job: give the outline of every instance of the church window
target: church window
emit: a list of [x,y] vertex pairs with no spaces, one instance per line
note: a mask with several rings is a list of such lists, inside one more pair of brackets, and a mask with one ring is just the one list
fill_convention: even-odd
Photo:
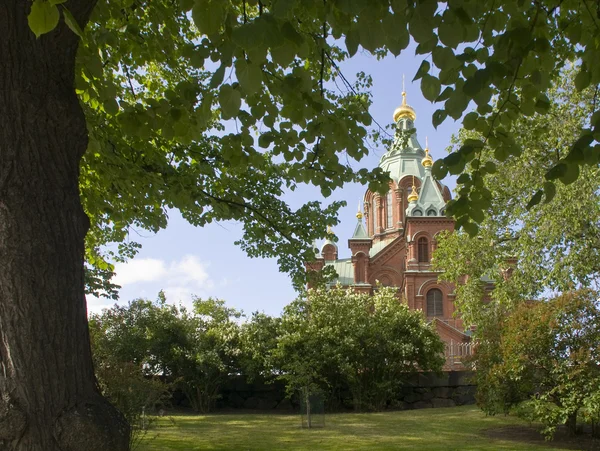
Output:
[[427,292],[427,317],[443,317],[443,297],[442,292],[438,289],[433,288]]
[[378,231],[378,210],[376,206],[376,202],[377,201],[373,200],[373,215],[374,231],[375,235]]
[[388,228],[392,228],[393,226],[393,208],[392,193],[390,189],[387,194],[386,200],[387,214],[387,223],[386,227]]
[[420,238],[419,238],[417,244],[418,242],[417,248],[418,246],[418,261],[421,262],[427,262],[429,261],[428,250],[428,242],[426,238],[422,237]]
[[427,211],[427,216],[436,216],[436,211],[433,209],[431,209]]

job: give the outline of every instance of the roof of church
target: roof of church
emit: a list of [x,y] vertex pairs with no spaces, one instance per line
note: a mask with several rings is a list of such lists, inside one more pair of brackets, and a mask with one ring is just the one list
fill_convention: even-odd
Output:
[[329,261],[325,263],[326,267],[327,265],[333,266],[338,276],[330,285],[334,285],[338,283],[344,286],[353,285],[354,283],[354,271],[351,259],[347,258],[348,259],[340,259],[336,261]]
[[371,239],[368,234],[363,224],[362,219],[362,215],[360,219],[359,219],[352,236],[350,239],[360,240],[365,239]]

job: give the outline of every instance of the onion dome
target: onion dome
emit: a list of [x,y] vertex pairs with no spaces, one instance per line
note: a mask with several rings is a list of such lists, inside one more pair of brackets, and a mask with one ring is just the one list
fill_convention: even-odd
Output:
[[362,214],[360,206],[360,202],[359,200],[358,209],[356,214],[356,218],[360,221],[361,221],[363,217],[363,212]]
[[411,191],[407,198],[410,203],[415,202],[417,201],[419,197],[417,193],[417,189],[414,183],[414,179]]
[[424,158],[423,158],[421,162],[424,168],[431,168],[433,164],[433,160],[429,153],[429,151],[427,141],[427,137],[426,139],[426,143],[425,154],[426,154]]
[[403,118],[410,118],[413,122],[416,118],[416,113],[414,109],[406,103],[406,93],[404,90],[402,93],[402,104],[395,110],[393,114],[393,118],[394,122],[399,122],[397,121]]

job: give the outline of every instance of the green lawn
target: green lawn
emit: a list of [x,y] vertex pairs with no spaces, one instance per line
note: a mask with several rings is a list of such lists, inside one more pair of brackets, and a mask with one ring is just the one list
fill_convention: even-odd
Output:
[[179,414],[158,418],[138,448],[139,451],[208,450],[388,450],[408,449],[429,450],[494,450],[579,449],[576,442],[546,443],[528,430],[526,424],[516,418],[503,416],[487,417],[472,405],[463,407],[363,414],[327,414],[325,429],[300,429],[300,415],[224,414],[197,416]]

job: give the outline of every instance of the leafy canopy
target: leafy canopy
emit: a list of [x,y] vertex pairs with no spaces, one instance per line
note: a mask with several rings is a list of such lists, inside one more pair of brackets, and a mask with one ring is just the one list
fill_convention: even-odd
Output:
[[286,381],[289,392],[303,389],[323,391],[332,399],[347,387],[352,394],[354,409],[382,409],[395,400],[399,390],[409,374],[418,370],[439,371],[443,363],[443,343],[431,325],[426,324],[421,312],[411,310],[397,298],[395,289],[380,287],[373,296],[357,293],[339,286],[332,289],[319,288],[309,290],[306,296],[298,299],[287,306],[282,317],[280,337],[274,354],[282,372],[281,378]]
[[[166,208],[178,208],[191,224],[202,225],[215,220],[234,219],[244,221],[245,233],[239,244],[252,256],[277,256],[282,269],[301,275],[301,261],[311,257],[308,243],[324,234],[325,225],[334,223],[339,202],[324,209],[314,201],[293,212],[281,197],[304,182],[319,186],[324,197],[347,181],[358,180],[377,190],[386,187],[386,177],[376,170],[355,172],[341,155],[359,161],[368,151],[364,141],[370,127],[368,77],[359,78],[354,86],[340,73],[338,63],[362,48],[377,55],[401,53],[413,39],[424,60],[416,75],[425,98],[440,105],[432,118],[436,127],[449,117],[480,134],[434,165],[434,174],[441,179],[447,174],[464,174],[459,195],[447,209],[472,236],[493,200],[480,189],[495,167],[482,161],[482,149],[489,148],[503,158],[530,153],[516,140],[519,118],[550,112],[549,90],[559,82],[565,61],[578,61],[575,89],[596,88],[600,80],[597,44],[600,27],[596,4],[588,0],[545,0],[532,3],[513,0],[455,1],[449,2],[402,0],[375,2],[364,0],[207,0],[151,1],[117,0],[97,4],[78,56],[77,89],[86,111],[91,142],[82,167],[81,188],[85,207],[94,227],[88,238],[89,287],[96,292],[110,292],[108,258],[127,258],[136,252],[137,244],[127,241],[130,227],[155,231],[167,224]],[[600,114],[594,105],[571,145],[536,183],[550,193],[557,178],[568,184],[578,178],[583,166],[598,167]],[[34,0],[29,18],[30,27],[38,37],[52,30],[62,18],[75,33],[81,33],[68,12],[68,0]],[[118,250],[105,254],[99,248],[109,242],[120,243]],[[340,91],[330,88],[337,77],[344,88]],[[535,193],[532,201],[539,201],[542,195]]]
[[[457,284],[457,305],[467,323],[478,324],[488,323],[484,316],[497,314],[496,307],[483,308],[482,301],[485,287],[481,279],[494,281],[494,289],[489,295],[491,302],[498,304],[500,309],[510,309],[518,300],[534,298],[550,291],[564,292],[575,286],[592,286],[600,280],[600,172],[598,167],[586,166],[581,169],[581,177],[574,183],[568,180],[549,185],[544,175],[568,154],[577,140],[577,133],[586,123],[595,106],[596,91],[588,88],[580,92],[575,89],[578,68],[562,71],[561,80],[548,92],[549,108],[547,113],[520,117],[515,122],[515,143],[528,151],[517,156],[505,154],[487,145],[480,150],[480,163],[490,171],[479,188],[480,195],[488,198],[490,203],[485,216],[481,221],[477,238],[462,232],[440,238],[434,259],[435,265],[443,271],[441,278]],[[478,132],[462,129],[451,148],[456,149],[481,136]],[[478,176],[474,170],[468,169],[459,179],[458,191],[462,190],[461,182]],[[537,205],[528,201],[539,196]]]
[[[488,413],[498,413],[500,405],[503,411],[518,405],[522,408],[516,411],[531,421],[541,421],[544,425],[544,434],[552,436],[558,425],[566,423],[575,432],[578,411],[597,422],[600,417],[597,401],[600,384],[599,348],[600,332],[598,293],[590,290],[581,290],[564,294],[547,302],[522,303],[509,317],[504,319],[498,351],[500,356],[500,361],[490,366],[478,366],[478,372],[483,372],[487,377],[485,384],[477,389],[488,394],[481,406]],[[514,388],[507,398],[506,386]]]

